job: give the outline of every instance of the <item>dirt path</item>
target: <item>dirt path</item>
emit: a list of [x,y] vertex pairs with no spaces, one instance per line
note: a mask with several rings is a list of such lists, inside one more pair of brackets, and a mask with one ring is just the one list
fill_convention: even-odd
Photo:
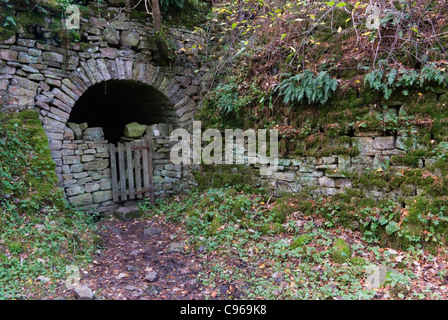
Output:
[[[194,300],[204,299],[203,290],[196,282],[196,275],[200,268],[199,259],[191,253],[185,253],[183,246],[185,235],[179,235],[177,230],[173,226],[160,222],[136,220],[125,222],[113,219],[100,222],[99,227],[99,233],[104,240],[104,247],[89,269],[81,271],[81,284],[87,284],[95,293],[96,299],[115,300],[138,300],[148,299],[175,300],[179,299]],[[73,298],[73,293],[65,289],[64,296]]]

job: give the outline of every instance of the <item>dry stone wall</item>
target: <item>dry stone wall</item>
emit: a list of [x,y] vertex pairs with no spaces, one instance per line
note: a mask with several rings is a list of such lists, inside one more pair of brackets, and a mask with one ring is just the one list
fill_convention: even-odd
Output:
[[[197,57],[199,48],[205,48],[204,38],[199,33],[181,28],[168,28],[167,37],[177,49],[175,59],[170,67],[159,66],[152,25],[149,17],[133,19],[130,14],[119,10],[120,2],[112,2],[108,6],[100,4],[100,13],[97,12],[97,4],[90,8],[90,16],[81,18],[80,42],[66,41],[60,38],[60,30],[54,30],[50,26],[59,24],[60,14],[55,17],[45,17],[41,26],[32,25],[36,32],[30,33],[29,26],[19,26],[19,32],[0,43],[0,110],[4,112],[14,112],[26,109],[34,109],[39,111],[41,120],[49,141],[52,157],[56,165],[56,171],[69,199],[85,208],[101,207],[106,208],[114,206],[110,200],[108,161],[105,150],[107,143],[104,139],[88,140],[74,136],[74,132],[66,126],[73,107],[80,97],[91,87],[104,81],[113,80],[127,80],[149,85],[166,97],[169,105],[163,107],[162,114],[167,122],[177,127],[188,127],[199,104],[201,93],[206,84]],[[102,165],[86,170],[90,166],[98,163]]]

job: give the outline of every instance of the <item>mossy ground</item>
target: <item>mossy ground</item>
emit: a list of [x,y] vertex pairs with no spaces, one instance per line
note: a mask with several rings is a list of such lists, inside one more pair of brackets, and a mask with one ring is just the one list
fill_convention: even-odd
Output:
[[[0,113],[0,205],[0,257],[2,268],[0,268],[0,299],[25,298],[23,299],[50,297],[56,287],[61,285],[69,274],[65,274],[67,265],[75,264],[80,267],[91,259],[98,242],[92,237],[96,227],[93,222],[93,216],[67,208],[61,189],[57,187],[57,177],[55,171],[55,165],[51,157],[47,138],[36,111],[24,111],[19,113],[7,114]],[[49,282],[42,283],[37,279],[42,276],[49,279]]]

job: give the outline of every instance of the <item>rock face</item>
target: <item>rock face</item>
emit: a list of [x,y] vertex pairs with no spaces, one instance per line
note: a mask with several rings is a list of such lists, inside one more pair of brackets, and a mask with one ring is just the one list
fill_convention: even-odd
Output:
[[146,125],[142,125],[136,122],[132,122],[134,123],[127,124],[125,127],[124,132],[125,137],[132,138],[141,138],[145,132],[147,127]]

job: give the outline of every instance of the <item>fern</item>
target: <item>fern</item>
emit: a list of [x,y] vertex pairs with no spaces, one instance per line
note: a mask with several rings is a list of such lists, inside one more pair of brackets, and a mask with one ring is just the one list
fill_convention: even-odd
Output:
[[386,72],[375,70],[365,75],[364,82],[369,84],[370,87],[375,90],[382,91],[385,99],[388,100],[394,91],[400,90],[403,95],[409,95],[409,89],[416,88],[420,88],[430,89],[430,84],[436,84],[443,87],[448,86],[448,76],[440,70],[436,68],[434,64],[430,64],[423,67],[421,71],[401,69],[387,68]]
[[309,105],[317,102],[323,105],[327,102],[331,95],[336,89],[338,85],[337,80],[331,78],[327,71],[322,71],[315,77],[313,73],[309,70],[305,70],[303,73],[292,76],[289,74],[285,74],[288,78],[281,81],[275,90],[279,92],[279,95],[283,96],[283,100],[285,104],[293,103],[295,102],[300,103],[305,102],[305,97]]

